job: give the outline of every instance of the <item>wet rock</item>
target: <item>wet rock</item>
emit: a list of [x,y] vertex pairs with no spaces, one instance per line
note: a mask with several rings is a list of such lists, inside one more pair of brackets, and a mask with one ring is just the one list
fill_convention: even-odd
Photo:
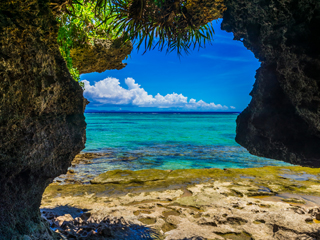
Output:
[[306,210],[302,208],[299,208],[295,210],[296,213],[301,214],[306,214]]
[[156,218],[152,218],[148,217],[149,218],[139,218],[138,220],[143,223],[147,225],[155,224],[156,222]]
[[163,232],[164,233],[168,232],[177,228],[177,226],[173,224],[166,222],[162,225],[161,229]]
[[112,230],[108,227],[105,226],[100,229],[98,229],[98,233],[102,236],[105,237],[112,237],[113,235],[113,234]]
[[175,216],[173,215],[169,215],[166,219],[165,217],[165,221],[168,223],[176,226],[180,224],[181,222],[180,217]]
[[180,214],[178,211],[174,210],[168,210],[170,211],[166,211],[162,212],[162,214],[164,217],[165,218],[166,218],[172,215],[175,216],[179,216]]
[[319,221],[320,221],[320,208],[311,208],[313,209],[309,209],[308,214],[309,214],[315,219]]
[[285,198],[283,199],[282,200],[282,201],[292,203],[298,203],[305,204],[306,203],[303,199],[293,198]]
[[136,210],[138,211],[134,211],[133,214],[137,216],[141,214],[151,214],[151,211],[145,210]]
[[265,222],[265,220],[261,219],[256,219],[258,220],[254,220],[253,223],[256,224],[264,224]]
[[[74,220],[72,216],[69,214],[65,214],[65,215],[57,217],[56,217],[55,221],[56,220],[55,224],[60,227],[66,222],[71,221],[73,221]],[[66,223],[64,227],[67,227],[67,225]]]
[[248,222],[247,220],[240,217],[229,217],[226,219],[227,223],[228,223],[232,225],[242,225]]
[[54,218],[56,216],[51,212],[42,211],[42,217],[43,217],[48,220],[50,220]]
[[102,157],[109,155],[108,153],[93,153],[89,152],[87,153],[81,153],[76,155],[72,162],[73,166],[75,166],[77,164],[89,164],[93,162],[91,160]]
[[150,170],[141,170],[137,171],[121,170],[114,170],[101,174],[97,177],[90,181],[93,184],[116,183],[124,183],[139,182],[143,182],[161,180],[165,179],[169,174],[169,172],[162,170],[152,169]]
[[263,189],[258,186],[235,186],[230,189],[239,195],[242,196],[272,196],[276,194],[277,193],[272,192],[271,190],[267,190]]
[[91,213],[89,212],[85,212],[87,213],[83,213],[80,217],[80,219],[84,220],[82,221],[86,221],[91,217]]
[[224,238],[225,239],[242,240],[251,240],[253,239],[250,234],[249,234],[246,232],[228,232],[226,233],[216,232],[216,234]]
[[200,225],[204,225],[216,227],[218,226],[216,222],[211,219],[204,218],[200,219],[197,223]]

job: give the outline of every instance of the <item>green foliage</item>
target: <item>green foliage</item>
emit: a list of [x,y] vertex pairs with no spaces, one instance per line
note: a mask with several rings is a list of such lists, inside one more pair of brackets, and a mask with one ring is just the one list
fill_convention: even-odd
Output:
[[58,36],[58,42],[60,51],[62,56],[65,60],[70,73],[75,81],[79,82],[80,86],[83,87],[84,87],[83,83],[81,82],[80,81],[80,76],[79,71],[75,68],[74,68],[72,63],[72,59],[70,55],[70,49],[72,48],[73,42],[68,30],[66,27],[67,26],[62,25],[59,29]]
[[108,6],[110,13],[107,19],[112,19],[113,24],[110,30],[117,30],[117,35],[121,33],[132,41],[136,41],[138,50],[143,44],[146,52],[157,47],[161,51],[166,48],[168,53],[176,50],[179,56],[184,52],[188,53],[190,48],[204,47],[206,43],[210,43],[213,39],[214,30],[211,23],[205,24],[199,24],[188,11],[186,0],[102,0],[97,2],[99,14],[104,6]]
[[[196,2],[190,5],[193,1],[181,0],[69,0],[62,5],[53,7],[60,12],[58,19],[60,26],[58,40],[61,53],[67,63],[70,72],[76,81],[80,79],[78,70],[73,67],[70,52],[72,48],[89,44],[93,45],[94,39],[115,39],[120,38],[123,45],[128,41],[135,42],[138,49],[144,46],[145,51],[157,48],[162,51],[164,48],[168,53],[176,50],[179,56],[184,52],[188,53],[190,48],[203,47],[212,41],[214,32],[211,23],[203,24],[214,19],[198,19],[192,16],[194,8],[199,12],[202,7]],[[212,0],[214,5],[216,0]]]
[[72,41],[72,47],[82,46],[82,45],[90,43],[93,44],[93,39],[114,39],[121,35],[116,35],[116,29],[112,30],[111,25],[113,24],[112,19],[108,19],[109,13],[110,15],[110,11],[107,7],[104,11],[100,11],[98,14],[96,10],[96,4],[90,2],[85,0],[80,0],[78,1],[74,2],[66,8],[66,10],[62,12],[59,18],[61,25],[69,36]]
[[110,30],[110,26],[111,20],[107,21],[106,20],[109,11],[101,12],[95,15],[95,5],[87,1],[83,0],[66,6],[65,5],[63,10],[60,13],[58,20],[60,24],[60,28],[58,34],[58,43],[60,47],[60,51],[66,62],[69,70],[74,79],[83,87],[83,83],[80,82],[80,77],[79,72],[74,66],[73,68],[72,59],[70,55],[70,50],[78,46],[82,46],[88,44],[93,45],[93,39],[116,39],[114,31]]

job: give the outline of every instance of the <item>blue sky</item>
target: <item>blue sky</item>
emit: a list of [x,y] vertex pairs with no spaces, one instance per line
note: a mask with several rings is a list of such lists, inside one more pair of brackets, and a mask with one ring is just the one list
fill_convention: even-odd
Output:
[[143,55],[143,48],[138,53],[135,48],[128,59],[124,61],[128,65],[122,70],[109,70],[102,73],[81,74],[81,78],[85,83],[85,97],[91,102],[87,107],[87,111],[104,111],[117,110],[146,111],[241,111],[247,106],[251,99],[249,94],[252,89],[255,74],[260,64],[253,54],[245,48],[241,42],[233,40],[233,34],[220,30],[221,21],[214,22],[215,35],[213,43],[200,50],[196,49],[180,58],[173,52],[169,54],[157,50],[149,51]]

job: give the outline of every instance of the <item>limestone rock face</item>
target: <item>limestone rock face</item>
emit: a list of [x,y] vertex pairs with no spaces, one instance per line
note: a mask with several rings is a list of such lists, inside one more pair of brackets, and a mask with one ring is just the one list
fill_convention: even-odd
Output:
[[88,45],[79,46],[71,50],[71,55],[74,66],[79,70],[80,74],[93,72],[97,72],[101,73],[109,69],[115,69],[120,70],[127,65],[121,62],[130,54],[133,48],[131,42],[123,44],[121,38],[112,41],[108,40],[95,39],[92,45],[88,44]]
[[252,51],[261,63],[261,67],[257,70],[255,85],[251,93],[252,100],[248,107],[240,114],[237,120],[237,132],[236,141],[248,149],[251,154],[267,157],[305,166],[320,167],[320,36],[319,32],[320,20],[320,0],[259,0],[255,1],[247,0],[242,1],[232,0],[225,0],[227,9],[223,18],[222,29],[233,32],[235,40],[241,40],[246,48]]
[[83,91],[77,82],[73,80],[60,53],[56,42],[58,27],[54,14],[50,9],[49,0],[2,0],[0,6],[0,163],[0,239],[11,239],[16,237],[26,239],[48,239],[54,238],[53,234],[49,229],[46,224],[41,221],[39,209],[43,191],[53,178],[65,172],[76,154],[84,148],[86,124],[83,113],[87,102],[83,97]]

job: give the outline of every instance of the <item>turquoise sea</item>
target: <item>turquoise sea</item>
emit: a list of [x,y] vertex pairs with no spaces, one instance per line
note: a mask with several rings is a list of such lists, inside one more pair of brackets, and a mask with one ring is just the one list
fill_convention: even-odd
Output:
[[265,158],[257,157],[249,154],[247,150],[235,142],[236,118],[238,114],[224,113],[222,114],[212,113],[95,113],[85,113],[87,125],[87,138],[86,147],[82,152],[103,152],[108,154],[104,157],[96,159],[90,164],[80,164],[70,168],[78,174],[72,178],[82,181],[88,181],[99,174],[109,170],[120,169],[138,170],[143,169],[159,169],[168,170],[194,168],[198,169],[203,168],[237,168],[260,167],[268,165],[277,166],[286,166],[291,165],[284,162]]

